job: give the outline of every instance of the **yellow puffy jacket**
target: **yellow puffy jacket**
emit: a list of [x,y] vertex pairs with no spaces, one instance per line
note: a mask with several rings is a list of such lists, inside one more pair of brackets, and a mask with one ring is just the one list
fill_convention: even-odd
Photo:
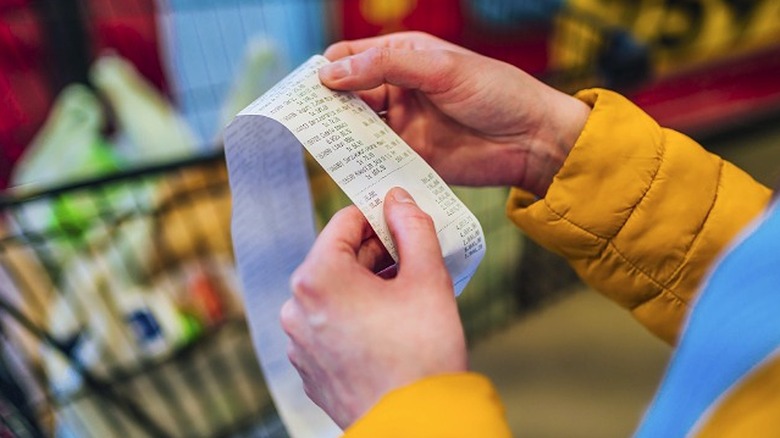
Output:
[[[514,188],[507,203],[508,216],[533,239],[565,257],[587,283],[633,313],[635,318],[662,339],[674,344],[701,281],[717,257],[733,238],[767,206],[772,192],[730,163],[708,152],[682,134],[658,126],[648,115],[619,95],[602,89],[580,91],[576,96],[593,107],[588,122],[544,199],[538,200],[526,192]],[[493,386],[485,377],[472,373],[432,376],[390,393],[345,432],[345,437],[505,437],[511,435],[505,420],[503,408]],[[745,376],[710,409],[710,414],[698,431],[699,436],[767,436],[780,430],[780,396],[774,395],[780,384],[780,360],[772,360]]]

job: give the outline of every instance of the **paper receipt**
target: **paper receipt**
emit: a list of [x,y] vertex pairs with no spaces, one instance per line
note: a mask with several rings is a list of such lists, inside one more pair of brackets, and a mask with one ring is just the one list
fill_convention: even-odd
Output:
[[383,216],[383,198],[392,187],[399,186],[408,191],[422,209],[432,217],[445,261],[456,293],[460,293],[474,273],[485,252],[483,229],[475,217],[427,163],[395,133],[360,99],[352,94],[330,90],[319,82],[317,71],[329,60],[321,56],[314,56],[237,115],[225,132],[225,146],[233,203],[232,235],[237,263],[243,289],[247,316],[257,352],[277,408],[291,435],[297,437],[337,436],[340,432],[324,413],[305,396],[300,379],[286,357],[287,338],[278,324],[279,309],[289,296],[289,276],[305,256],[315,237],[312,204],[305,172],[301,145],[306,149],[363,213],[396,262],[398,255]]

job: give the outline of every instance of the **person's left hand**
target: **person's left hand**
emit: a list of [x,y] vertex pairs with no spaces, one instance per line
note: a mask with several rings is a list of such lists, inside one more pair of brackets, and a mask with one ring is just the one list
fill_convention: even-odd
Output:
[[392,278],[383,278],[373,273],[388,256],[358,208],[351,206],[337,213],[321,233],[304,262],[294,273],[291,280],[293,296],[281,309],[281,324],[291,340],[288,356],[302,378],[307,395],[341,427],[346,428],[366,412],[387,392],[431,375],[463,371],[467,368],[466,345],[449,274],[446,270],[432,220],[419,208],[405,191],[396,187],[387,194],[384,206],[386,219],[399,253],[398,273]]

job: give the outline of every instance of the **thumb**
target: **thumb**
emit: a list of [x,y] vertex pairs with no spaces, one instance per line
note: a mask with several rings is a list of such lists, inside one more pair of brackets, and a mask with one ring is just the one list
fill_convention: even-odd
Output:
[[457,82],[463,67],[461,60],[463,54],[451,50],[441,49],[413,50],[384,47],[374,47],[363,52],[337,60],[322,67],[319,72],[321,81],[330,88],[340,90],[369,90],[386,83],[404,88],[417,89],[425,93],[439,93],[452,89]]
[[411,196],[403,188],[395,187],[388,192],[384,205],[385,218],[399,254],[399,265],[398,276],[407,275],[413,276],[420,275],[429,276],[438,272],[446,272],[440,246],[433,221],[429,215],[419,208]]

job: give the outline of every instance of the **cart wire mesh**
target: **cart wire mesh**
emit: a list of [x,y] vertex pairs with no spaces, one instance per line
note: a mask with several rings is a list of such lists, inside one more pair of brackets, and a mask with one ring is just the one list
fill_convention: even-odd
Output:
[[[4,290],[0,302],[6,332],[26,359],[30,380],[26,381],[38,416],[57,422],[58,432],[66,436],[237,436],[278,436],[283,432],[262,379],[241,311],[229,245],[229,193],[222,154],[213,155],[121,173],[23,197],[2,199],[1,205],[9,228],[0,242]],[[40,206],[55,206],[78,202],[81,209],[91,208],[95,215],[77,222],[59,219],[37,228],[35,216],[42,217]]]

